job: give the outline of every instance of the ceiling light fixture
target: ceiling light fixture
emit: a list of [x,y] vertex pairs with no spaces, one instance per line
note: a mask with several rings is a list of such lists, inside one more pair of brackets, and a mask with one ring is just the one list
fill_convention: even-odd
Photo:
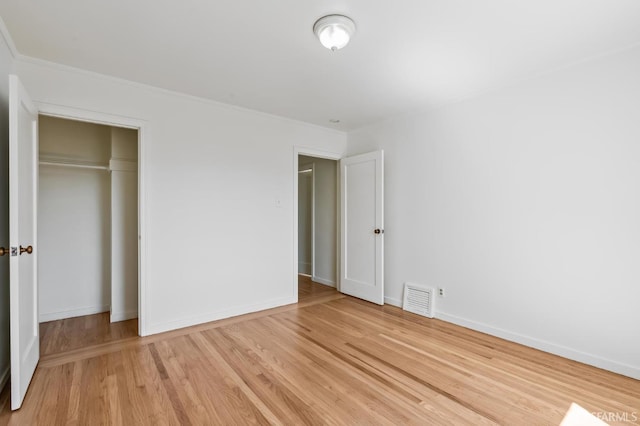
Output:
[[333,51],[338,50],[346,46],[355,32],[356,28],[355,23],[348,17],[341,15],[327,15],[317,20],[312,28],[314,32],[323,46]]

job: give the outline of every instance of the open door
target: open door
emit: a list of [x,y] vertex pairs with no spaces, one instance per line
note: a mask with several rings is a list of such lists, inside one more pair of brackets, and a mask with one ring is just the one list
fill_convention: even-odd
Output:
[[340,292],[378,304],[384,304],[384,287],[383,266],[384,244],[383,211],[383,150],[342,159],[340,163],[341,197],[341,245]]
[[36,109],[16,75],[10,75],[9,80],[10,91],[9,114],[9,189],[10,289],[11,404],[12,411],[20,408],[39,359],[39,334],[37,280],[37,171],[38,140],[37,135],[38,114]]

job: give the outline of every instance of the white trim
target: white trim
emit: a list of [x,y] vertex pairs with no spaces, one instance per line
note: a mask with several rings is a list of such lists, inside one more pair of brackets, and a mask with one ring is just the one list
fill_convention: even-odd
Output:
[[19,55],[18,51],[12,38],[1,16],[0,17],[0,34],[4,40],[7,47],[14,60],[18,59]]
[[336,269],[335,273],[336,287],[337,291],[341,292],[340,270],[341,266],[341,256],[342,258],[341,249],[341,212],[342,208],[341,203],[341,168],[338,160],[336,162],[336,180],[335,184],[336,204],[335,218],[336,218],[335,236],[336,246],[335,261]]
[[385,296],[384,299],[384,303],[387,304],[401,308],[402,308],[402,300]]
[[[315,162],[310,162],[312,163],[298,164],[298,170],[302,168],[304,169],[309,168],[311,171],[311,262],[299,262],[299,270],[300,272],[300,267],[308,264],[310,267],[309,269],[305,269],[305,271],[310,270],[310,275],[315,276],[316,255],[315,244],[315,223],[316,219],[315,204],[315,185],[316,177],[315,166]],[[298,180],[300,176],[299,171],[298,171]]]
[[103,306],[94,306],[68,310],[48,313],[39,313],[39,323],[43,323],[45,322],[76,317],[101,313],[109,311],[110,307],[108,304]]
[[336,287],[336,285],[335,281],[322,278],[316,276],[312,276],[311,279],[313,282],[317,283],[331,287]]
[[0,375],[0,392],[2,392],[10,377],[10,365],[8,364],[4,371]]
[[436,318],[450,323],[481,332],[513,342],[566,358],[580,362],[640,380],[640,368],[633,366],[606,359],[547,341],[538,339],[485,324],[448,314],[436,312]]
[[314,276],[316,275],[316,266],[317,262],[316,257],[316,169],[315,162],[312,162],[311,165],[312,174],[311,191],[311,275]]
[[[293,277],[292,296],[295,304],[298,300],[298,181],[299,155],[302,155],[333,160],[340,160],[343,154],[341,153],[319,150],[302,146],[293,146],[293,166],[292,170],[293,178],[293,251],[293,262],[292,266],[293,272]],[[339,229],[339,222],[337,226]]]
[[149,304],[151,288],[147,286],[147,241],[147,231],[148,215],[146,206],[148,205],[146,186],[147,150],[147,145],[152,142],[148,138],[148,133],[146,124],[141,124],[138,130],[138,215],[139,231],[138,240],[138,275],[139,279],[138,292],[138,334],[145,337],[148,333],[147,328],[147,308]]
[[15,60],[22,62],[50,68],[55,70],[83,75],[91,78],[95,78],[112,83],[123,85],[152,92],[190,100],[230,110],[239,111],[262,117],[265,117],[320,130],[333,134],[346,135],[347,132],[336,129],[273,114],[202,97],[188,94],[159,87],[120,78],[58,63],[17,53]]
[[138,267],[139,278],[138,287],[138,335],[147,336],[147,329],[146,314],[149,297],[146,280],[147,274],[147,248],[146,225],[148,218],[146,207],[148,205],[145,178],[147,160],[146,153],[146,145],[150,142],[147,121],[136,118],[125,116],[110,114],[46,102],[35,102],[40,114],[44,115],[112,126],[134,129],[138,130],[138,230],[139,234]]
[[147,330],[149,335],[155,334],[205,323],[251,313],[291,304],[297,303],[297,298],[289,297],[274,299],[249,305],[238,306],[213,312],[157,324],[150,324]]
[[[308,148],[303,146],[294,146],[294,156],[297,161],[299,155],[307,156],[316,158],[332,160],[339,160],[344,157],[344,153],[339,153],[337,152],[320,150],[312,148]],[[297,170],[297,167],[294,169]],[[298,164],[295,165],[298,166]]]
[[112,312],[111,311],[110,317],[110,321],[111,323],[133,319],[138,317],[138,312],[134,310],[134,311]]
[[37,106],[40,114],[60,118],[117,127],[138,130],[142,125],[146,124],[146,120],[135,117],[107,113],[69,106],[41,101],[33,100]]

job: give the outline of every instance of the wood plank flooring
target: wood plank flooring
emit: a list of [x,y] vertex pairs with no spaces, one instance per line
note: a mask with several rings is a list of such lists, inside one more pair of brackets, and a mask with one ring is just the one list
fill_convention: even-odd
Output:
[[335,288],[315,283],[311,279],[311,277],[304,275],[299,275],[298,284],[298,292],[299,302],[307,302],[316,299],[316,298],[331,295],[337,295]]
[[65,352],[99,344],[138,337],[137,319],[132,319],[111,324],[109,312],[97,314],[41,323],[40,328],[41,344],[39,353],[43,356]]
[[144,338],[97,339],[88,347],[75,346],[71,333],[59,352],[52,351],[42,357],[22,409],[14,413],[9,412],[7,390],[0,397],[0,424],[21,425],[77,424],[174,425],[244,424],[347,424],[558,425],[573,401],[589,411],[640,424],[640,382],[440,321],[420,317],[391,306],[381,307],[342,295],[329,288],[300,280],[300,303]]

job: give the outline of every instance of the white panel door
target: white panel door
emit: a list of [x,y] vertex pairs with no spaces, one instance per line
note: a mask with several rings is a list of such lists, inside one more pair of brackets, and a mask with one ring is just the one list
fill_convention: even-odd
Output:
[[37,174],[38,170],[37,163],[38,148],[37,129],[38,118],[37,111],[16,75],[10,75],[9,80],[10,89],[9,122],[9,194],[10,210],[9,214],[10,250],[10,328],[11,368],[11,410],[20,408],[39,359],[39,334],[37,280]]
[[340,292],[378,304],[384,304],[384,284],[383,269],[384,239],[383,216],[383,150],[342,159],[340,163],[341,195],[341,247]]

